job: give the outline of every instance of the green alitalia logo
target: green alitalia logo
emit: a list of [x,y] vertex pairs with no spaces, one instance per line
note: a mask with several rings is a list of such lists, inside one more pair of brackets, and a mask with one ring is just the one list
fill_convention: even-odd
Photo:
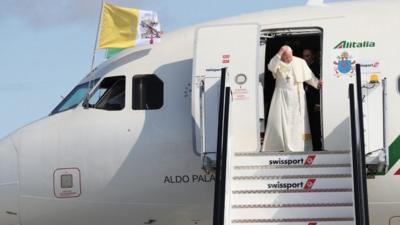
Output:
[[335,46],[334,49],[354,48],[370,48],[375,47],[375,42],[369,41],[363,41],[359,42],[355,41],[344,41],[346,40],[342,41]]

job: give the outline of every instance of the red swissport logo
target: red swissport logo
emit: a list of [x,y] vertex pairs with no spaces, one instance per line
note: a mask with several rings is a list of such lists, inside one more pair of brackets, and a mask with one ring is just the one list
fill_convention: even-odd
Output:
[[316,155],[308,155],[308,156],[305,161],[304,164],[305,165],[312,165],[316,157]]
[[317,222],[309,222],[308,225],[317,225]]
[[311,190],[316,181],[316,179],[310,179],[312,178],[308,179],[306,183],[303,188],[305,190]]
[[400,176],[400,169],[398,169],[395,173],[394,175]]

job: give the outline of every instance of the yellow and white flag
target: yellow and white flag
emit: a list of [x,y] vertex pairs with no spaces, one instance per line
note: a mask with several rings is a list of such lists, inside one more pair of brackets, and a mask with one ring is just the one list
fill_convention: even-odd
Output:
[[157,15],[155,12],[123,7],[105,3],[103,7],[102,17],[99,36],[98,48],[129,48],[143,44],[152,44],[160,41],[161,35],[161,30]]

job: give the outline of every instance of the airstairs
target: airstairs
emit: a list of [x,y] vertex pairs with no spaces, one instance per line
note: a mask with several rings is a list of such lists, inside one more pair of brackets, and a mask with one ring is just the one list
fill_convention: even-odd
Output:
[[[214,225],[246,225],[251,224],[274,225],[368,225],[368,203],[366,189],[366,178],[365,155],[362,142],[362,123],[359,117],[363,113],[358,110],[353,83],[349,89],[352,135],[352,147],[347,151],[285,152],[273,152],[243,151],[230,144],[234,141],[228,139],[233,128],[229,128],[230,124],[231,87],[223,87],[227,76],[222,74],[221,92],[220,105],[220,120],[218,134],[217,171],[214,201]],[[226,69],[222,69],[222,73],[226,73]]]
[[[243,24],[239,25],[224,25],[200,28],[196,34],[192,103],[192,111],[195,125],[196,149],[202,156],[203,169],[214,172],[216,177],[214,199],[213,225],[369,225],[365,156],[363,119],[360,72],[360,66],[357,64],[357,86],[349,84],[349,100],[351,119],[351,146],[345,150],[329,150],[313,152],[261,152],[260,130],[262,126],[261,118],[263,106],[262,93],[259,89],[260,62],[265,62],[260,53],[265,51],[265,46],[260,46],[260,27],[255,24]],[[236,37],[235,41],[225,37]]]
[[352,83],[349,88],[352,145],[349,151],[286,152],[272,152],[244,151],[232,145],[233,141],[228,139],[233,137],[229,134],[235,129],[230,127],[230,115],[235,116],[231,112],[231,87],[226,86],[226,69],[222,69],[221,78],[221,90],[219,125],[218,130],[216,180],[214,203],[214,225],[244,225],[251,224],[274,225],[368,225],[368,205],[366,185],[366,178],[365,155],[363,143],[363,124],[361,119],[362,111],[362,106],[357,99],[361,99],[360,90],[355,91]]

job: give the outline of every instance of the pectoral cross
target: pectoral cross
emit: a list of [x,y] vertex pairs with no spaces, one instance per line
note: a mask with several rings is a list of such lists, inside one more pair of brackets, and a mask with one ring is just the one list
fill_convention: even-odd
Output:
[[287,83],[289,83],[290,79],[290,78],[287,74],[286,78],[285,78]]

